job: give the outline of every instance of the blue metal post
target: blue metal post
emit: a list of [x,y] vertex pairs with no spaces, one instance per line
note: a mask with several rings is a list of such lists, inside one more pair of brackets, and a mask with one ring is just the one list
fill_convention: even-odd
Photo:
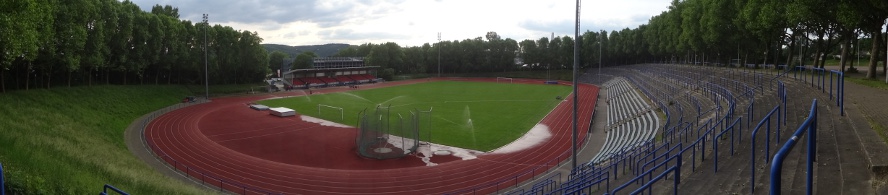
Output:
[[830,76],[830,81],[829,96],[832,101],[833,95],[833,75],[831,71]]
[[770,193],[780,195],[781,185],[782,164],[788,154],[793,148],[798,140],[805,132],[809,132],[808,139],[808,146],[806,168],[807,168],[806,179],[806,194],[812,194],[813,172],[813,162],[816,161],[816,133],[817,111],[816,104],[817,106],[817,99],[814,99],[808,119],[803,122],[800,127],[778,152],[773,159],[771,168],[770,183]]
[[4,177],[3,172],[2,163],[0,163],[0,195],[5,195],[5,188]]
[[839,100],[840,111],[840,115],[843,116],[844,116],[844,89],[845,91],[844,83],[845,79],[844,78],[844,73],[840,73],[839,78],[839,92],[838,96],[839,96],[838,100]]

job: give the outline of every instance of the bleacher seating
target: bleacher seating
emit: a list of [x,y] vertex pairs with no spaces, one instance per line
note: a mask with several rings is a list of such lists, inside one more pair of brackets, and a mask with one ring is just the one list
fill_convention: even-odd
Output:
[[604,145],[600,151],[590,162],[596,164],[608,159],[612,153],[619,152],[618,150],[623,148],[630,147],[652,140],[659,125],[659,118],[652,112],[647,104],[630,85],[628,81],[620,77],[612,80],[604,84],[607,91],[608,126],[610,127]]
[[298,78],[293,78],[292,81],[292,85],[297,86],[303,86],[307,83],[303,81]]
[[318,79],[319,79],[325,83],[329,86],[337,86],[341,83],[340,82],[332,78],[328,77],[318,77]]
[[340,76],[336,76],[334,79],[338,81],[342,84],[355,84],[355,81],[347,76],[345,75],[338,75]]
[[325,86],[326,84],[326,82],[325,82],[320,79],[316,77],[305,77],[307,78],[302,78],[300,79],[309,85],[309,87],[316,87]]

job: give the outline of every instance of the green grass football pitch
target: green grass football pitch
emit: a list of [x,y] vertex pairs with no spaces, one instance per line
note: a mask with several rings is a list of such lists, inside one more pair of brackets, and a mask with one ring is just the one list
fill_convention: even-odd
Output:
[[[284,107],[291,108],[302,114],[352,126],[357,126],[359,112],[366,109],[373,110],[379,105],[390,106],[390,118],[397,118],[399,113],[406,118],[413,111],[431,111],[431,124],[427,123],[429,117],[421,118],[420,126],[420,139],[426,141],[430,128],[431,142],[441,144],[483,151],[493,150],[511,142],[520,137],[535,125],[562,101],[555,98],[568,96],[572,88],[561,85],[542,85],[478,82],[439,81],[383,88],[326,94],[319,94],[289,98],[265,100],[257,103],[273,107]],[[343,108],[342,114],[336,109],[331,107]]]

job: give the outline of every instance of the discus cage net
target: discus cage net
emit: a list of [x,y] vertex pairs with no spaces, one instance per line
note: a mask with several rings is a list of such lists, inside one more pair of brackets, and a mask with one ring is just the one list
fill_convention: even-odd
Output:
[[408,113],[403,114],[399,113],[391,113],[391,107],[387,106],[377,105],[376,109],[365,109],[359,113],[358,122],[359,126],[356,140],[357,153],[363,157],[375,159],[392,159],[399,158],[415,153],[419,145],[419,140],[420,124],[421,118],[418,110],[412,110]]

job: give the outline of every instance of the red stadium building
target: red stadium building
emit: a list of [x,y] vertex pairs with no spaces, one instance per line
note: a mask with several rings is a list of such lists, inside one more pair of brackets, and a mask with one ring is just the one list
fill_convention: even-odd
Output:
[[312,68],[308,69],[299,69],[287,71],[283,75],[284,80],[290,82],[294,88],[312,88],[361,84],[366,83],[374,83],[380,81],[376,73],[379,66],[365,66],[365,59],[362,57],[319,57],[312,60]]

